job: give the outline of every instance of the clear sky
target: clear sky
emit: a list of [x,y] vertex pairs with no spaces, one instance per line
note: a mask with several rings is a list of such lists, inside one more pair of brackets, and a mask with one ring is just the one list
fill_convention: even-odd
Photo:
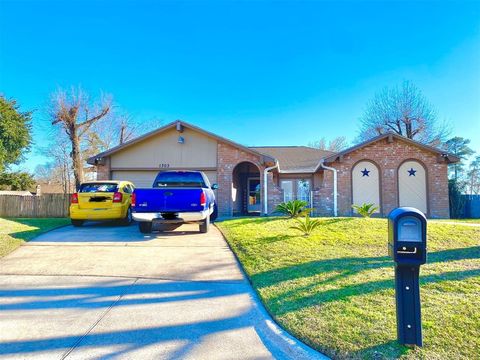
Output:
[[182,119],[245,145],[303,145],[323,137],[345,136],[353,142],[358,130],[358,121],[368,100],[380,89],[409,80],[418,85],[436,109],[440,119],[452,121],[454,135],[470,138],[474,149],[480,152],[480,2],[395,2],[247,1],[187,1],[0,1],[0,92],[19,101],[23,110],[38,109],[34,117],[34,147],[23,167],[34,170],[35,165],[46,161],[34,149],[48,141],[46,128],[41,126],[42,111],[56,87],[80,85],[93,95],[103,92],[111,93],[118,105],[142,122],[155,117],[167,122]]

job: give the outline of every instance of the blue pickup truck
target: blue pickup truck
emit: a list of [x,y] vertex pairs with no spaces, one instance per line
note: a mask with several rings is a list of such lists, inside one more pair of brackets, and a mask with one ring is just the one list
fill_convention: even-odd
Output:
[[152,233],[152,224],[171,224],[194,223],[199,224],[200,232],[204,233],[208,232],[210,223],[216,219],[217,215],[217,207],[213,190],[217,188],[216,184],[211,185],[208,179],[204,173],[200,171],[164,171],[159,173],[154,181],[152,188],[136,188],[132,195],[132,211],[133,219],[139,222],[139,228],[142,233]]

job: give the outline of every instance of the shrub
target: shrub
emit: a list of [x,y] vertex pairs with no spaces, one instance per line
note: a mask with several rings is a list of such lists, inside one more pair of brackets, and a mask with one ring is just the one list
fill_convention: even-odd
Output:
[[295,219],[296,225],[289,227],[292,229],[298,230],[302,232],[304,236],[308,236],[313,230],[321,225],[320,221],[318,219],[312,220],[308,214],[304,219]]
[[305,201],[301,200],[291,200],[293,201],[284,202],[278,205],[277,206],[275,212],[288,216],[291,218],[296,218],[300,216],[304,216],[310,213],[312,209],[305,207],[309,204]]
[[372,203],[364,203],[361,205],[352,205],[352,208],[357,211],[357,213],[364,217],[364,218],[368,218],[372,216],[374,213],[376,211],[380,208]]

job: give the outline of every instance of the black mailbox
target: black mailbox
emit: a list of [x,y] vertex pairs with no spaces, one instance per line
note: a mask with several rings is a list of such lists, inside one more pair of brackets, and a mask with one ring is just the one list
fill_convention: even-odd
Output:
[[414,208],[408,207],[402,207],[393,210],[388,217],[388,229],[389,243],[388,241],[389,254],[396,263],[408,265],[421,265],[426,263],[426,217],[422,212]]
[[422,346],[421,304],[420,301],[419,270],[421,265],[426,263],[427,242],[426,237],[427,223],[425,215],[417,209],[409,207],[402,207],[393,210],[388,217],[388,248],[389,254],[395,262],[395,288],[396,304],[397,326],[397,338],[399,343],[409,346]]

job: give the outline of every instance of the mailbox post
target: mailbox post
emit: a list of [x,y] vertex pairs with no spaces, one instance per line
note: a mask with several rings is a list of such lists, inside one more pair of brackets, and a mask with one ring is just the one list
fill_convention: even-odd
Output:
[[422,212],[414,208],[406,207],[402,207],[393,210],[388,217],[388,234],[389,240],[388,244],[389,254],[395,262],[396,313],[397,319],[397,338],[399,343],[408,346],[422,346],[421,303],[420,305],[419,271],[420,265],[426,264],[426,217]]

